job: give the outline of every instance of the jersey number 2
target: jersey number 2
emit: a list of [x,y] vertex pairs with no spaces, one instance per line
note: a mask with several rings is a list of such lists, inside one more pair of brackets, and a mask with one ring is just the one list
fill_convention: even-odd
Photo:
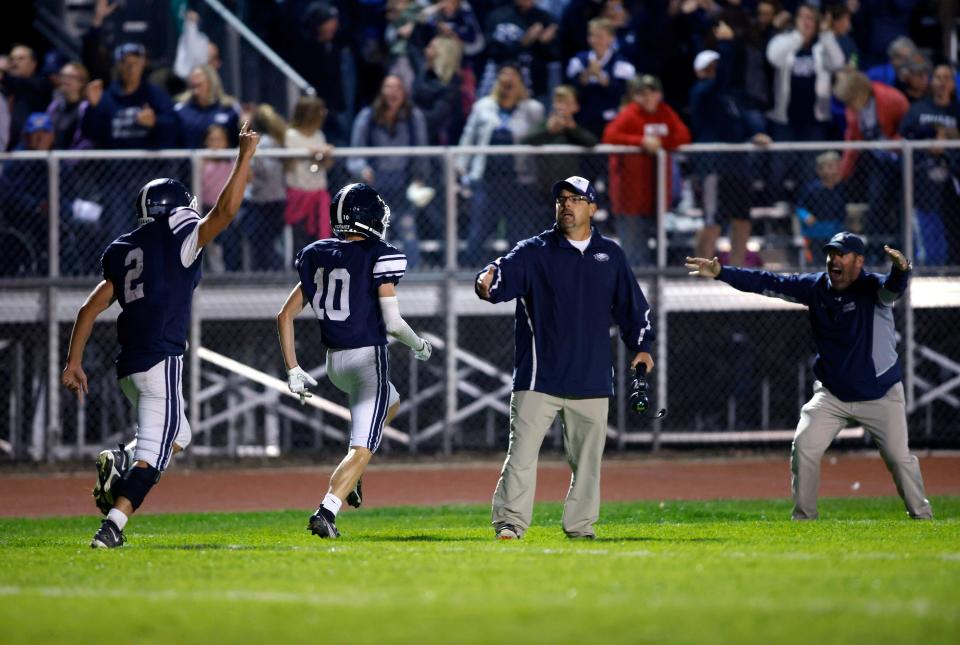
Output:
[[321,320],[325,318],[334,321],[344,321],[350,316],[349,300],[350,278],[349,272],[344,268],[336,268],[330,271],[327,277],[328,288],[324,291],[323,282],[324,268],[318,268],[315,273],[314,280],[316,289],[312,304],[317,318]]
[[143,252],[141,248],[137,247],[128,252],[124,261],[124,268],[128,269],[125,275],[124,286],[124,300],[127,304],[143,297],[144,293],[143,283],[138,281],[143,271]]

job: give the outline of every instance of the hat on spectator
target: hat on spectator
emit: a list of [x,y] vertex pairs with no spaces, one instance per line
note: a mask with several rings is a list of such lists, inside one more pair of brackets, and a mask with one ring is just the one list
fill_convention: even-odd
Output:
[[859,255],[863,255],[865,251],[865,243],[863,239],[855,234],[844,231],[835,234],[823,248],[824,252],[830,249],[834,249],[843,253],[847,253],[851,252]]
[[646,74],[637,78],[635,87],[637,91],[647,90],[662,91],[662,85],[660,80],[655,75]]
[[51,118],[45,112],[36,112],[29,115],[26,120],[22,129],[22,133],[29,134],[39,131],[53,131],[53,126]]
[[713,50],[703,50],[695,58],[693,65],[693,67],[696,72],[700,72],[704,70],[719,59],[720,57],[719,53]]
[[552,190],[553,197],[556,199],[562,190],[566,189],[579,195],[586,196],[589,202],[594,203],[597,201],[597,193],[594,187],[589,180],[579,176],[572,176],[562,180],[558,181],[553,185]]
[[115,62],[121,62],[127,55],[134,55],[142,57],[146,57],[146,50],[143,44],[131,42],[127,42],[116,47],[114,54]]

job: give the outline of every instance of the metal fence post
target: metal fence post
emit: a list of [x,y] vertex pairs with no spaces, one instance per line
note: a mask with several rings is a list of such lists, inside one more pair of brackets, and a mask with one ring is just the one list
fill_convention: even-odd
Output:
[[46,436],[42,446],[35,446],[35,458],[53,458],[55,448],[60,443],[60,405],[59,352],[60,338],[57,311],[58,297],[56,283],[60,273],[60,232],[59,159],[50,153],[47,157],[48,175],[48,252],[49,261],[48,272],[49,282],[46,295],[46,305],[48,340],[48,363]]
[[[657,405],[666,408],[668,395],[667,314],[665,304],[665,293],[664,276],[667,260],[667,240],[665,224],[668,207],[668,179],[669,175],[668,154],[660,148],[656,157],[656,189],[657,201],[656,205],[657,243],[657,271],[654,277],[654,286],[656,313],[656,325]],[[659,451],[661,426],[660,422],[654,422],[652,429],[652,451]]]
[[[197,304],[200,299],[200,286],[193,293],[192,313],[189,332],[188,354],[189,374],[190,372],[188,395],[188,422],[195,433],[199,427],[200,423],[200,401],[201,363],[199,353],[202,341],[202,309],[198,309]],[[203,159],[198,152],[193,152],[190,157],[191,169],[191,189],[194,195],[202,195],[202,175]]]
[[[458,267],[457,196],[457,178],[453,148],[447,148],[444,153],[444,166],[446,197],[446,246],[443,295],[444,302],[453,304],[456,285],[456,274]],[[458,315],[455,306],[446,306],[444,314],[446,343],[445,368],[445,400],[443,446],[443,455],[450,455],[452,450],[452,437],[454,430],[458,396],[457,354],[458,342]]]
[[[907,258],[913,258],[913,223],[914,201],[913,197],[914,183],[913,161],[914,145],[904,139],[901,143],[902,171],[902,185],[903,203],[902,224],[903,234],[902,249]],[[915,330],[913,305],[909,288],[902,296],[905,310],[904,349],[904,381],[906,400],[906,409],[908,413],[914,412]]]

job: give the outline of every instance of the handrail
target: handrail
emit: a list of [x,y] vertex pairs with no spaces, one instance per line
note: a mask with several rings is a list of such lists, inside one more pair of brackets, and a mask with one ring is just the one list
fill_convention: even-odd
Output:
[[[396,147],[341,147],[336,149],[334,156],[340,158],[363,156],[368,157],[437,157],[445,155],[449,151],[456,155],[495,154],[521,154],[536,155],[637,153],[641,147],[603,144],[590,148],[568,145],[428,146]],[[675,152],[686,153],[757,152],[775,152],[811,150],[880,150],[910,151],[934,148],[945,149],[960,149],[960,140],[928,140],[853,141],[797,142],[773,143],[765,147],[749,144],[726,144],[722,143],[690,144],[679,147]],[[205,149],[115,150],[67,150],[0,152],[0,160],[46,160],[52,158],[61,160],[132,159],[187,159],[196,154],[209,159],[234,159],[237,149],[209,150]],[[302,158],[311,156],[311,152],[304,148],[258,149],[257,156],[276,158]]]
[[279,69],[285,76],[293,82],[304,92],[311,95],[315,95],[316,91],[308,82],[277,54],[218,0],[203,0],[207,5],[217,13],[251,45],[263,56]]

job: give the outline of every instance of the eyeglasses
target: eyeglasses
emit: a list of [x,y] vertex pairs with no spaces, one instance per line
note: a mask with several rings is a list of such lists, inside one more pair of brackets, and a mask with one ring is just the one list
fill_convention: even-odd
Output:
[[560,196],[556,198],[556,203],[558,206],[562,206],[568,201],[574,204],[579,203],[587,202],[589,201],[587,197],[582,195],[572,195],[570,196]]

